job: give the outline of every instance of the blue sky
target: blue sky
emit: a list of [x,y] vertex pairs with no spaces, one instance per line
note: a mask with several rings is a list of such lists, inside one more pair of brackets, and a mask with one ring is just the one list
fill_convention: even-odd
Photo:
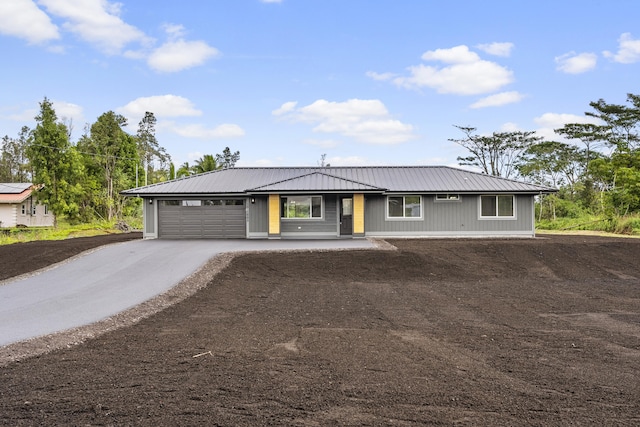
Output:
[[34,127],[39,104],[45,96],[52,100],[58,116],[73,120],[73,140],[80,138],[86,123],[93,123],[101,113],[112,110],[129,118],[128,132],[134,133],[146,110],[157,115],[157,138],[177,165],[230,148],[241,152],[240,166],[282,166],[317,165],[323,153],[331,165],[456,165],[456,157],[468,154],[449,139],[464,136],[454,125],[477,127],[479,133],[509,130],[537,131],[540,136],[558,139],[552,131],[565,123],[585,121],[590,102],[601,98],[610,103],[624,104],[627,93],[640,94],[640,2],[635,0],[441,1],[419,0],[154,0],[1,0],[0,5],[0,135],[16,136],[23,125]]

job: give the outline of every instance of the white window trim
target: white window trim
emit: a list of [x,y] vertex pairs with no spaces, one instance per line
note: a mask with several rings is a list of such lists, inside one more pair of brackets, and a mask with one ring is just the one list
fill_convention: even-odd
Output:
[[[460,202],[461,198],[460,194],[454,193],[437,193],[434,197],[435,201],[438,202]],[[438,196],[445,196],[445,198],[438,198]],[[446,196],[455,196],[455,198],[450,198]]]
[[[424,201],[422,195],[414,194],[392,194],[387,196],[385,200],[385,214],[386,220],[391,221],[419,221],[424,219]],[[408,217],[404,216],[400,217],[391,217],[389,214],[389,197],[403,197],[403,215],[405,211],[404,205],[406,197],[419,197],[420,201],[420,217]]]
[[[311,216],[307,218],[300,217],[292,218],[287,217],[283,216],[284,212],[281,212],[280,219],[284,221],[320,221],[324,220],[325,214],[325,207],[324,196],[320,195],[305,195],[304,194],[300,195],[282,196],[281,197],[280,205],[282,209],[282,199],[287,199],[290,197],[307,197],[311,198],[316,197],[320,197],[320,217],[315,217]],[[312,205],[310,207],[310,212],[311,214]]]
[[[480,220],[517,220],[517,200],[514,194],[483,194],[478,196],[478,216]],[[499,196],[508,196],[512,197],[513,203],[513,216],[498,216],[498,202],[496,199],[496,216],[482,216],[482,197],[488,197],[492,196],[496,198]]]

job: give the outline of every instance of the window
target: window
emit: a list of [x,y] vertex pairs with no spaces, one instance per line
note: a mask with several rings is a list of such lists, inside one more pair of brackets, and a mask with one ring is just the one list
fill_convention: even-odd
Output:
[[26,214],[26,206],[27,205],[23,204],[21,206],[21,214],[24,215]]
[[160,202],[165,206],[179,206],[181,205],[181,201],[179,200],[164,200]]
[[481,196],[481,218],[513,218],[515,214],[514,196],[510,195],[492,195],[490,196]]
[[44,207],[44,215],[48,215],[49,214],[48,205],[45,204]]
[[322,196],[289,196],[281,198],[282,208],[282,218],[297,219],[318,219],[322,218]]
[[208,200],[204,200],[203,203],[206,206],[224,206],[222,205],[231,206],[235,206],[244,205],[244,200],[240,199],[210,199]]
[[193,207],[198,207],[202,205],[202,201],[200,200],[182,200],[182,206]]
[[459,201],[460,199],[460,195],[458,194],[436,194],[436,201]]
[[31,211],[32,216],[35,216],[36,214],[36,205],[37,204],[33,203],[32,202]]
[[391,219],[398,219],[407,218],[409,219],[422,217],[422,196],[389,196],[387,206],[387,217]]

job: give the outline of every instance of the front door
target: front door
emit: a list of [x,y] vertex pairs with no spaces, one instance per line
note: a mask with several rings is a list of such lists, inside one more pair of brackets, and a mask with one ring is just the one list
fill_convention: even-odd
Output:
[[353,199],[350,197],[340,197],[340,234],[341,236],[353,234]]

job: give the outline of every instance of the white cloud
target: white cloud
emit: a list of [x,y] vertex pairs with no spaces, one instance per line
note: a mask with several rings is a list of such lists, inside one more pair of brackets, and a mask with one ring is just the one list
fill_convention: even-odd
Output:
[[48,15],[38,8],[36,4],[31,0],[5,0],[0,2],[0,33],[25,39],[28,43],[35,44],[43,43],[49,41],[59,39],[60,35],[57,26],[52,23]]
[[561,135],[556,134],[553,130],[561,128],[565,125],[571,123],[584,123],[601,124],[599,120],[595,118],[587,116],[582,116],[564,113],[545,113],[541,116],[534,118],[534,122],[541,127],[535,130],[537,134],[547,140],[564,141]]
[[162,95],[146,97],[141,97],[134,100],[122,107],[117,108],[116,111],[129,117],[142,118],[146,112],[152,112],[157,117],[171,117],[194,116],[199,116],[203,113],[194,107],[193,103],[188,99],[181,96],[168,94]]
[[183,137],[199,139],[223,139],[240,137],[245,135],[244,130],[239,126],[235,124],[222,124],[212,128],[210,128],[200,124],[178,125],[171,123],[167,123],[162,127]]
[[[413,126],[401,122],[392,118],[383,103],[378,100],[368,100],[352,99],[344,102],[332,102],[324,100],[318,100],[311,104],[300,108],[289,108],[283,117],[292,121],[316,124],[312,131],[322,133],[335,133],[350,137],[361,142],[373,144],[395,144],[405,142],[413,138]],[[284,106],[275,111],[283,110]]]
[[272,111],[273,116],[281,116],[288,113],[293,112],[298,102],[292,101],[284,103],[281,107],[277,109]]
[[631,33],[623,33],[618,40],[619,44],[618,53],[612,53],[606,50],[604,53],[605,57],[611,58],[616,62],[627,64],[638,62],[640,61],[640,39],[633,39]]
[[508,42],[503,42],[501,43],[497,42],[487,44],[480,44],[475,47],[489,54],[497,56],[506,57],[510,56],[511,51],[515,44]]
[[385,73],[379,73],[371,71],[367,71],[369,72],[366,72],[366,76],[378,81],[385,81],[390,80],[397,75],[389,72]]
[[510,122],[507,122],[500,126],[500,132],[514,132],[523,131],[517,123]]
[[120,3],[110,3],[106,0],[38,0],[48,12],[68,20],[63,24],[63,28],[77,35],[82,39],[96,46],[107,54],[118,54],[128,44],[134,42],[149,43],[149,39],[144,33],[135,27],[124,22],[120,17]]
[[595,68],[597,61],[597,55],[593,53],[583,53],[577,54],[574,52],[570,52],[555,58],[558,70],[568,74],[578,74],[586,72]]
[[[38,0],[38,4],[42,5],[46,11],[41,10],[33,0],[0,0],[0,33],[22,38],[31,43],[41,43],[62,38],[58,28],[51,20],[51,16],[59,17],[63,21],[61,28],[74,34],[80,39],[94,46],[107,55],[122,55],[128,59],[146,60],[149,67],[159,72],[176,72],[204,64],[209,59],[220,55],[219,51],[203,40],[191,41],[184,38],[186,31],[182,25],[166,24],[162,27],[167,35],[167,42],[157,47],[155,40],[136,27],[125,22],[121,17],[121,3],[104,0]],[[64,53],[64,46],[48,46],[51,52]],[[135,47],[126,49],[128,45],[136,43]]]
[[[65,121],[71,119],[75,125],[84,125],[85,120],[82,107],[76,104],[64,101],[55,100],[51,100],[53,108],[59,121],[64,119]],[[9,114],[5,117],[13,121],[30,123],[34,123],[35,118],[40,112],[39,107],[37,108],[29,108],[24,110]]]
[[481,99],[472,104],[469,108],[475,109],[489,107],[495,107],[514,103],[518,102],[525,97],[517,91],[511,91],[509,92],[504,92],[492,95]]
[[448,93],[462,95],[474,95],[493,92],[514,81],[513,72],[493,62],[482,60],[475,52],[471,52],[467,46],[462,45],[449,49],[441,49],[425,52],[421,58],[427,61],[439,61],[449,65],[443,67],[429,66],[422,64],[408,68],[411,75],[407,77],[398,77],[392,80],[396,85],[411,89],[426,87],[434,89],[439,93],[447,94]]
[[60,120],[64,119],[68,120],[71,119],[76,125],[79,124],[82,126],[84,122],[83,108],[77,104],[71,103],[64,101],[57,101],[53,100],[52,103],[57,116]]
[[175,72],[201,65],[205,63],[208,59],[219,56],[220,52],[203,41],[186,41],[181,39],[166,42],[151,53],[147,60],[148,65],[154,70],[162,72]]

